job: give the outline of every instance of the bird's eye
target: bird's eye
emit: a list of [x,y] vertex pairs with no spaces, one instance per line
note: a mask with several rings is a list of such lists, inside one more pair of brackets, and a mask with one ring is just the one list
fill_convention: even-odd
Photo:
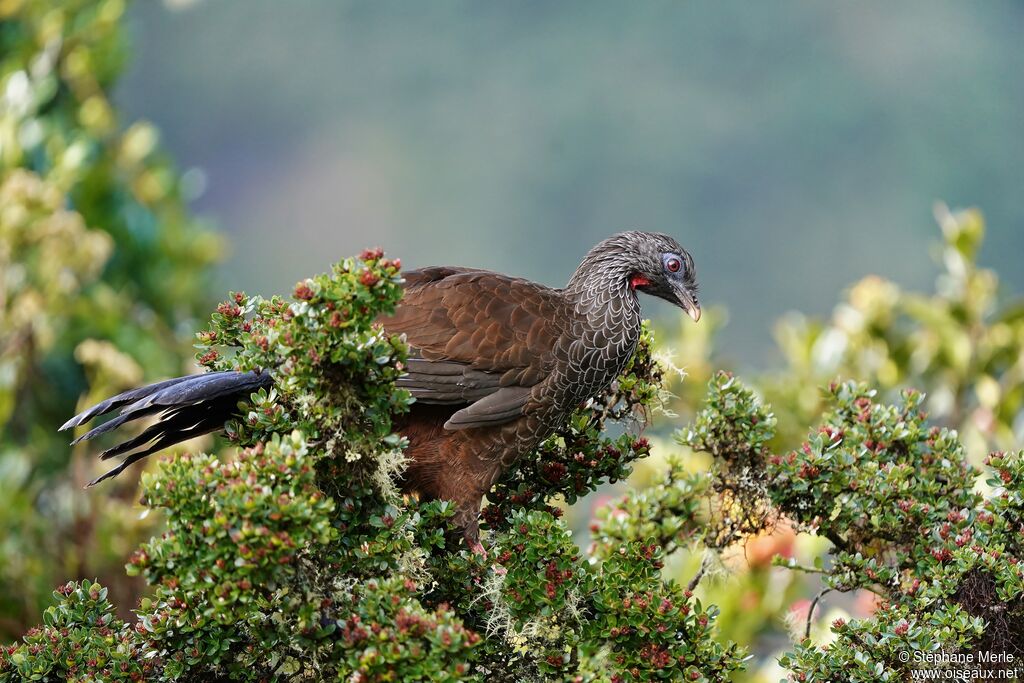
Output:
[[664,266],[669,272],[676,273],[680,271],[682,267],[682,262],[676,255],[664,255]]

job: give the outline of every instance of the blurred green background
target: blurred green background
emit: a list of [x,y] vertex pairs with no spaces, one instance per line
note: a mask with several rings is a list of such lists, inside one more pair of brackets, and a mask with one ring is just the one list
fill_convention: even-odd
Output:
[[[412,267],[438,263],[478,265],[561,285],[590,245],[618,230],[634,228],[671,232],[695,253],[706,316],[697,327],[669,306],[645,300],[662,342],[691,376],[672,385],[678,418],[655,422],[656,457],[639,465],[633,486],[652,482],[674,449],[666,436],[689,418],[713,369],[756,370],[757,386],[781,418],[780,452],[797,444],[820,411],[818,386],[841,373],[889,390],[910,383],[929,392],[933,417],[959,429],[975,461],[991,448],[1019,448],[1024,430],[1024,204],[1017,199],[1024,180],[1024,4],[1017,2],[775,3],[703,2],[307,2],[150,0],[123,7],[123,0],[0,0],[0,499],[0,640],[8,641],[36,622],[53,586],[71,578],[100,577],[127,618],[143,586],[124,577],[124,557],[160,525],[138,516],[136,467],[101,491],[80,488],[99,471],[91,443],[70,450],[54,429],[77,407],[133,385],[191,371],[190,334],[229,288],[264,294],[290,291],[295,282],[366,246],[380,245]],[[786,622],[803,622],[813,587],[768,564],[775,552],[811,561],[823,548],[784,531],[741,547],[708,588],[707,598],[723,608],[721,637],[747,643],[757,655],[749,680],[778,680],[772,657],[787,647]],[[932,216],[935,201],[980,206],[986,213],[939,214],[942,239]],[[600,492],[570,514],[579,535],[608,492]],[[866,615],[874,606],[856,603],[823,606],[824,625],[836,609]],[[701,558],[681,555],[669,570],[688,578]]]
[[[870,271],[916,287],[930,284],[935,265],[918,254],[934,240],[933,201],[981,206],[990,226],[981,261],[998,269],[1011,289],[1024,288],[1024,203],[1018,199],[1024,183],[1024,4],[1011,0],[971,3],[933,1],[833,3],[789,0],[777,2],[312,2],[137,2],[128,13],[133,59],[114,96],[129,118],[149,118],[162,132],[165,146],[188,174],[195,208],[226,231],[232,248],[221,272],[222,287],[273,293],[369,244],[380,244],[411,266],[442,263],[478,265],[561,285],[590,245],[621,228],[671,232],[694,252],[706,302],[727,305],[732,319],[719,340],[726,355],[741,366],[761,366],[772,359],[771,322],[787,309],[826,313],[840,289]],[[656,316],[676,315],[667,308],[647,306]]]

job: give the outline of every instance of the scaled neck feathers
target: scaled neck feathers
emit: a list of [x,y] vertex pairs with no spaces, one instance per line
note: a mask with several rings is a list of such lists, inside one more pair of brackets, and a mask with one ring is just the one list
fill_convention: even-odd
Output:
[[629,283],[630,276],[637,270],[634,261],[620,246],[608,239],[590,251],[574,272],[564,290],[575,301],[577,312],[604,316],[609,312],[615,315],[625,315],[630,319],[620,321],[627,326],[632,326],[633,318],[639,319],[640,311],[636,293]]

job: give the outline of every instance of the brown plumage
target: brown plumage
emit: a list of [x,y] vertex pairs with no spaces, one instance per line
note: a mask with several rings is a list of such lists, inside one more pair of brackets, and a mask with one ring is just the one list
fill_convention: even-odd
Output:
[[[505,469],[553,432],[576,407],[605,388],[620,374],[638,344],[641,324],[638,290],[657,296],[684,308],[696,320],[700,316],[692,258],[673,238],[658,233],[624,232],[603,241],[589,252],[564,288],[556,289],[493,272],[455,267],[433,267],[404,273],[405,293],[395,314],[379,319],[388,333],[405,334],[411,350],[406,373],[398,382],[417,398],[409,414],[401,419],[396,429],[408,439],[408,465],[402,487],[423,497],[455,500],[458,507],[457,521],[472,546],[477,545],[479,511],[482,498]],[[61,429],[68,429],[121,406],[122,416],[79,438],[84,440],[144,414],[162,413],[161,420],[143,435],[103,454],[108,457],[151,443],[99,480],[117,474],[130,462],[181,440],[219,429],[237,401],[273,380],[265,374],[227,372],[169,381],[116,396],[69,420]]]

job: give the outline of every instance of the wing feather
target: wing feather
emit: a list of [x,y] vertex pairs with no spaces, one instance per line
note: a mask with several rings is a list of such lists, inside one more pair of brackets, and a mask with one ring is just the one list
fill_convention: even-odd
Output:
[[397,384],[410,390],[417,400],[430,404],[472,404],[455,413],[445,426],[450,430],[499,424],[521,417],[529,400],[530,390],[547,376],[553,363],[552,348],[560,332],[556,322],[564,317],[564,301],[559,291],[532,282],[487,271],[448,267],[436,267],[403,273],[406,281],[403,301],[393,315],[379,319],[388,332],[405,334],[412,352],[407,373]]

